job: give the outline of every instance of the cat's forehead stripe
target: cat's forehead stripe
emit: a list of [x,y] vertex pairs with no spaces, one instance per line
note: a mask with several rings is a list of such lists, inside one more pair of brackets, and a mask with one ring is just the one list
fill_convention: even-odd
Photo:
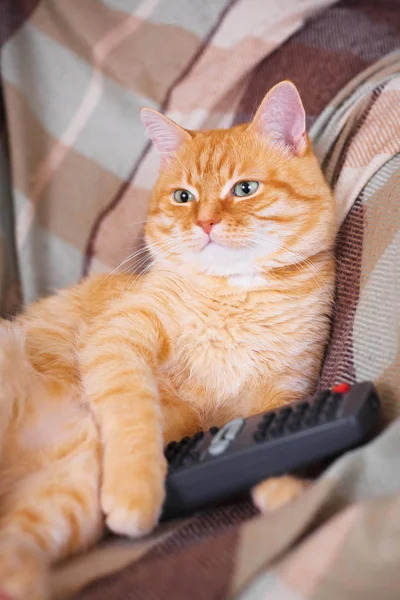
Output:
[[[215,147],[211,149],[208,147],[196,155],[194,166],[194,169],[190,171],[190,184],[195,186],[199,180],[203,180],[206,179],[208,174],[212,174],[213,178],[215,177],[215,173],[219,174],[222,179],[226,180],[227,178],[230,180],[234,177],[235,169],[235,165],[231,155],[230,157],[225,148]],[[221,197],[227,193],[222,191],[221,191]]]

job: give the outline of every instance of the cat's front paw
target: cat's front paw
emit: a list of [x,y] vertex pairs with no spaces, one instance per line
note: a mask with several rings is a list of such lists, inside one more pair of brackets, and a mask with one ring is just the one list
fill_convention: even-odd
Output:
[[255,505],[262,513],[271,512],[278,509],[292,501],[305,489],[310,485],[309,481],[300,479],[289,475],[270,478],[262,482],[252,490],[252,498]]
[[142,481],[129,477],[126,472],[123,480],[118,482],[114,481],[105,482],[102,489],[101,500],[102,509],[105,515],[107,527],[114,533],[135,538],[145,535],[152,531],[158,522],[165,496],[163,477],[158,481]]
[[48,567],[42,554],[38,552],[31,540],[26,541],[15,534],[13,537],[6,537],[0,541],[0,600],[48,600],[50,593],[48,583]]

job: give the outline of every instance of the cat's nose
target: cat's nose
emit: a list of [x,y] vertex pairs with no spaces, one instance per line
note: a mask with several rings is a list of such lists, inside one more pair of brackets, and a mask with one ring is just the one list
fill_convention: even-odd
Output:
[[197,225],[201,227],[204,231],[205,233],[209,235],[212,229],[212,227],[220,221],[220,219],[214,218],[215,219],[199,220],[197,221]]

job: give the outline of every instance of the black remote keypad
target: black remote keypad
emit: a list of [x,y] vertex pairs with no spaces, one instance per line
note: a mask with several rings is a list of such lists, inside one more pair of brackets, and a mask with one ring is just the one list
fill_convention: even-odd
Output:
[[197,444],[204,436],[204,432],[197,432],[194,436],[190,437],[189,436],[185,437],[179,442],[172,441],[166,448],[165,453],[166,458],[170,466],[177,467],[183,464],[186,458],[190,456],[191,462],[195,462],[196,455],[194,448]]
[[166,485],[167,495],[162,518],[181,516],[247,490],[255,484],[265,478],[301,469],[337,455],[365,441],[371,434],[378,420],[379,399],[374,385],[368,381],[351,387],[347,384],[340,384],[312,398],[244,419],[237,418],[220,428],[214,426],[207,432],[199,432],[178,442],[173,441],[164,449],[169,468]]
[[260,443],[265,441],[270,438],[276,438],[282,436],[289,435],[294,432],[309,428],[336,419],[340,413],[340,407],[344,397],[340,394],[335,394],[328,391],[321,394],[311,402],[302,402],[292,407],[286,406],[280,409],[266,413],[260,422],[253,436],[255,442]]
[[[168,444],[165,450],[165,456],[171,469],[176,468],[182,465],[188,465],[197,462],[200,458],[200,453],[196,449],[200,442],[204,437],[204,432],[196,432],[192,437],[186,436],[179,442],[173,441]],[[219,431],[219,427],[213,426],[209,431],[212,437]]]

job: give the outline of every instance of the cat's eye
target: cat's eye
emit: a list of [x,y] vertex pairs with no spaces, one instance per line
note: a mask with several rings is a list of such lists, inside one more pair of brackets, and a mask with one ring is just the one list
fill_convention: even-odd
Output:
[[179,189],[175,191],[173,195],[174,199],[177,203],[187,203],[195,200],[195,196],[189,191],[185,189]]
[[240,197],[246,197],[251,195],[255,193],[259,186],[259,183],[255,181],[242,181],[234,185],[232,192],[235,196]]

